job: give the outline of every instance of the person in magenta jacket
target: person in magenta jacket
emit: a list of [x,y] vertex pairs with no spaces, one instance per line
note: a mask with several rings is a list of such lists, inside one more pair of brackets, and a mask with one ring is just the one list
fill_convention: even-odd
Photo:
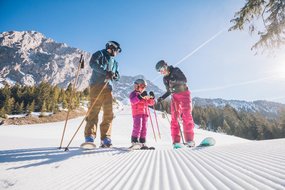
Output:
[[138,148],[145,147],[146,138],[147,130],[147,122],[149,114],[149,110],[148,106],[150,106],[154,105],[155,101],[154,100],[154,93],[150,91],[149,96],[145,90],[147,85],[146,81],[142,79],[138,79],[134,82],[134,86],[135,90],[131,92],[129,97],[130,99],[132,110],[133,123],[133,127],[131,139],[132,144],[131,149],[134,145]]

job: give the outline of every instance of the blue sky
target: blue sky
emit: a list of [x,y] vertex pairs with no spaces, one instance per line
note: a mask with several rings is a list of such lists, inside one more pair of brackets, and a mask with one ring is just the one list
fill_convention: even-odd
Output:
[[249,35],[247,31],[228,32],[227,30],[231,25],[230,21],[234,15],[244,4],[244,0],[206,0],[202,1],[188,0],[146,0],[142,1],[118,0],[101,1],[97,0],[24,0],[0,0],[0,32],[15,30],[19,31],[34,30],[43,33],[45,36],[91,53],[103,48],[108,40],[115,40],[121,44],[123,51],[117,58],[120,64],[120,70],[123,75],[135,75],[142,74],[163,89],[162,78],[157,78],[158,74],[154,68],[157,61],[164,59],[170,64],[179,66],[188,78],[188,83],[193,97],[233,99],[252,101],[257,100],[267,100],[285,103],[285,49],[276,50],[274,54],[268,53],[254,55],[256,52],[249,50],[258,37]]

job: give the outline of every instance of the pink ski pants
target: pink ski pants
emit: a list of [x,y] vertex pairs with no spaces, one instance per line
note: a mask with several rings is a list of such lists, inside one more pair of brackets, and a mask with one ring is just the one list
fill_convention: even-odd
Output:
[[193,141],[194,137],[194,122],[192,116],[192,108],[190,92],[189,90],[186,91],[172,94],[171,107],[171,134],[173,143],[179,143],[180,141],[180,132],[178,120],[180,118],[182,118],[183,124],[183,133],[185,141],[186,142]]

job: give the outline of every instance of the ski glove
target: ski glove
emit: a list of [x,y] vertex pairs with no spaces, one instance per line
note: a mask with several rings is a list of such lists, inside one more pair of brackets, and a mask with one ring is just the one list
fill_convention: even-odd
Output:
[[155,92],[151,91],[149,93],[149,97],[150,95],[153,100],[155,97],[154,93]]
[[145,91],[143,91],[140,95],[143,97],[147,96],[147,92]]
[[118,80],[119,78],[119,73],[117,72],[115,72],[112,77],[113,80]]
[[144,91],[142,93],[138,95],[138,97],[140,100],[144,98],[146,95],[147,97],[147,93],[148,92]]
[[113,76],[113,72],[111,71],[107,71],[106,74],[106,79],[109,80],[111,79],[112,81]]

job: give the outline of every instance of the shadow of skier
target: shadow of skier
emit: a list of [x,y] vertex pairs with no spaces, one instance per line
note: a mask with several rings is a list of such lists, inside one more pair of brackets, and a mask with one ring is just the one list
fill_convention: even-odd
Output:
[[[10,150],[6,150],[0,151],[0,163],[16,163],[23,164],[21,163],[25,164],[21,166],[8,168],[7,170],[25,168],[40,166],[59,162],[72,158],[79,158],[83,155],[92,154],[96,154],[96,156],[101,154],[113,156],[120,154],[126,153],[129,151],[127,151],[123,148],[111,148],[88,150],[83,150],[77,147],[71,147],[70,146],[69,151],[64,151],[64,149],[58,149],[55,147],[47,147],[43,148],[21,149]],[[30,162],[26,165],[25,162]]]

